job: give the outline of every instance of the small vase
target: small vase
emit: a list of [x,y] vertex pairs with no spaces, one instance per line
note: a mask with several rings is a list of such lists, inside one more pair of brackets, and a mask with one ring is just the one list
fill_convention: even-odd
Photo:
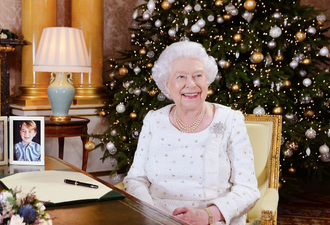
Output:
[[50,118],[50,120],[55,121],[67,121],[71,120],[71,118],[68,114],[68,112],[72,103],[75,93],[75,89],[71,83],[69,82],[68,73],[62,72],[57,72],[54,79],[52,78],[51,82],[47,89],[47,92],[48,96],[51,106],[53,115]]

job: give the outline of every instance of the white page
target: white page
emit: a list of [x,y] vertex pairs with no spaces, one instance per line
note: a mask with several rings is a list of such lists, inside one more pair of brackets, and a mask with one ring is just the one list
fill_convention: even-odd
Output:
[[[68,202],[77,200],[94,199],[98,199],[107,193],[112,190],[112,189],[88,176],[82,173],[73,171],[38,171],[36,172],[29,172],[13,174],[6,177],[0,179],[7,187],[13,189],[16,187],[26,193],[30,192],[32,188],[36,188],[34,190],[36,193],[37,198],[41,201],[56,203]],[[98,189],[91,188],[73,185],[64,183],[64,179],[69,179],[82,182],[91,184],[98,185]]]

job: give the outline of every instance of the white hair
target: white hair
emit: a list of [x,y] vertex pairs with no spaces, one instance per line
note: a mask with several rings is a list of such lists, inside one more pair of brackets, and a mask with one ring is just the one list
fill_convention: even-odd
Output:
[[174,62],[179,59],[186,58],[191,58],[196,59],[200,61],[204,67],[204,72],[206,76],[208,85],[209,85],[214,81],[216,76],[218,72],[218,68],[215,59],[211,56],[208,55],[204,47],[200,44],[196,42],[186,41],[179,41],[181,42],[176,42],[168,46],[161,54],[158,59],[154,64],[154,66],[152,69],[152,76],[158,87],[167,97],[169,97],[167,92],[165,86],[164,82],[168,82],[169,80],[171,69]]

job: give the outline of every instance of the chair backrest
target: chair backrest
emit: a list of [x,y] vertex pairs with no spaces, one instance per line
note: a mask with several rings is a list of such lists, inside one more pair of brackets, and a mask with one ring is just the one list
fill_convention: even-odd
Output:
[[245,117],[245,121],[248,133],[253,150],[254,154],[254,158],[256,175],[258,182],[258,187],[261,195],[260,198],[256,204],[250,211],[247,215],[247,219],[255,219],[261,217],[261,204],[262,200],[267,188],[274,188],[278,191],[279,173],[280,152],[281,138],[282,118],[278,115],[260,115],[247,114]]

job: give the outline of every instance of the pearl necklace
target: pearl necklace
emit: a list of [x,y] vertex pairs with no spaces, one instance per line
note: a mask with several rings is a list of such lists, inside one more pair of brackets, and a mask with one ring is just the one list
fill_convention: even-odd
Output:
[[206,108],[205,103],[202,111],[194,122],[190,124],[186,124],[178,117],[177,113],[177,109],[175,109],[174,113],[174,117],[175,123],[178,128],[181,132],[187,133],[191,133],[193,131],[199,126],[203,119],[206,111]]

